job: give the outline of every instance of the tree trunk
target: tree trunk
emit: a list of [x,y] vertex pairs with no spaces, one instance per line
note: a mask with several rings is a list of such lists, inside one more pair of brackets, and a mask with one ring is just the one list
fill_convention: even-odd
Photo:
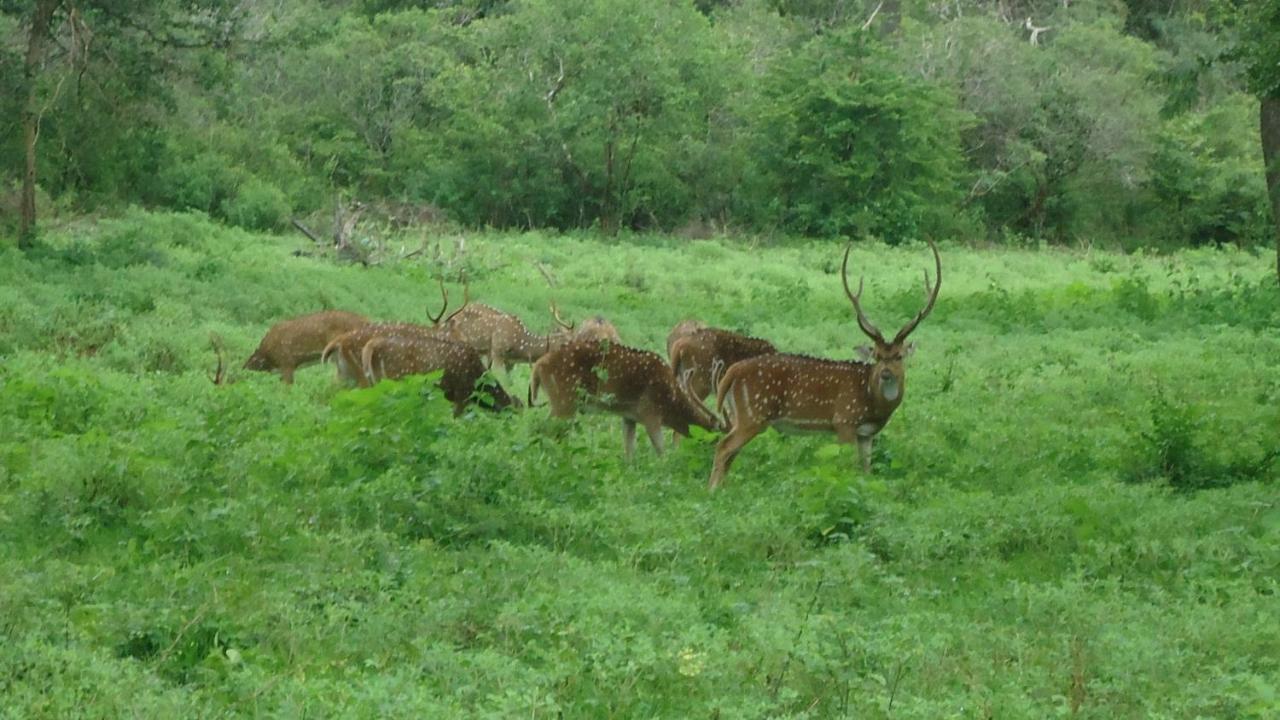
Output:
[[44,58],[45,46],[53,16],[59,0],[39,0],[33,12],[24,65],[23,79],[26,95],[22,115],[25,155],[25,164],[21,196],[19,246],[23,250],[31,248],[35,230],[36,216],[35,197],[36,175],[36,146],[39,130],[38,92],[37,83],[39,68]]
[[1280,281],[1280,96],[1262,97],[1260,111],[1260,131],[1266,181],[1272,214],[1272,221],[1275,229],[1274,238],[1276,242],[1277,261],[1276,272]]

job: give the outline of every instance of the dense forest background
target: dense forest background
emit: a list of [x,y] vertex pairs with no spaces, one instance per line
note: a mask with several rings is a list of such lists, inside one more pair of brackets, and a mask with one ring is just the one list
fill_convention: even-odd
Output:
[[889,240],[941,234],[1001,242],[1090,242],[1125,247],[1271,243],[1273,234],[1259,133],[1259,106],[1275,96],[1280,2],[1237,3],[1214,0],[470,0],[83,1],[7,0],[0,2],[0,172],[5,221],[17,222],[24,171],[33,173],[40,216],[110,209],[125,204],[203,211],[222,221],[252,229],[283,229],[291,217],[326,215],[355,199],[400,216],[503,228],[581,228],[876,236]]

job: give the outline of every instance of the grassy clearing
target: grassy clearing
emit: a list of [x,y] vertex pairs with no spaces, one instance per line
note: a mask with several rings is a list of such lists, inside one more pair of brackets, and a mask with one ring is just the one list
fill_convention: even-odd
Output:
[[[973,250],[944,244],[942,299],[919,331],[905,402],[878,442],[873,478],[854,472],[856,452],[825,437],[764,435],[745,448],[721,494],[704,491],[715,437],[698,437],[661,459],[642,445],[635,465],[624,465],[616,419],[587,415],[567,427],[548,422],[544,410],[455,421],[422,380],[342,391],[326,369],[303,369],[294,388],[257,374],[220,389],[209,384],[211,330],[242,360],[274,319],[329,306],[414,321],[437,302],[434,275],[466,269],[473,296],[519,313],[538,329],[551,325],[540,262],[559,280],[554,295],[567,317],[606,313],[631,344],[658,349],[673,323],[689,315],[770,338],[783,348],[846,358],[861,341],[838,283],[838,246],[819,242],[774,246],[530,234],[433,238],[415,261],[364,269],[293,255],[297,241],[223,229],[194,216],[137,214],[63,231],[34,255],[0,254],[0,603],[0,714],[16,717],[139,716],[548,717],[1271,717],[1280,711],[1280,623],[1280,509],[1273,456],[1280,439],[1280,302],[1267,258],[1238,250],[1149,257],[1078,251]],[[924,247],[858,246],[850,264],[867,273],[866,309],[881,327],[903,323],[920,303]],[[528,368],[518,369],[510,383],[523,394]]]

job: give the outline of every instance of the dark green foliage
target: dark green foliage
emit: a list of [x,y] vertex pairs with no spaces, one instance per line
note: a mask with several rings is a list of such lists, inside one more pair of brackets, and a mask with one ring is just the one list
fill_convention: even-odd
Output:
[[[731,226],[761,234],[872,235],[896,241],[931,235],[1014,244],[1086,242],[1129,249],[1214,243],[1265,244],[1270,237],[1252,97],[1271,93],[1276,2],[1192,4],[1061,2],[925,4],[839,0],[667,0],[638,4],[619,0],[286,1],[259,7],[212,0],[196,4],[79,3],[79,25],[60,1],[51,25],[51,54],[36,72],[38,215],[116,209],[128,203],[201,212],[248,229],[282,229],[295,214],[326,223],[337,199],[402,207],[408,216],[480,227],[677,231],[704,238]],[[23,156],[24,50],[32,3],[18,3],[0,13],[0,120],[0,228],[16,213]],[[1031,42],[1024,18],[1045,29]]]
[[1151,429],[1141,434],[1145,466],[1134,469],[1135,479],[1144,480],[1155,478],[1165,481],[1174,489],[1185,491],[1224,486],[1239,482],[1250,482],[1266,478],[1280,454],[1280,442],[1274,442],[1256,455],[1246,455],[1235,450],[1227,461],[1219,461],[1206,445],[1204,437],[1212,435],[1193,407],[1168,398],[1164,391],[1158,391],[1151,405],[1150,415]]
[[1198,470],[1200,450],[1194,446],[1197,423],[1192,410],[1187,406],[1169,401],[1163,394],[1157,394],[1151,408],[1152,430],[1141,437],[1147,444],[1152,457],[1154,470],[1175,488],[1184,489],[1193,488],[1201,483]]
[[1257,170],[1262,161],[1256,137],[1256,109],[1253,102],[1241,95],[1234,95],[1204,112],[1190,112],[1167,121],[1159,137],[1152,161],[1152,188],[1155,194],[1152,222],[1169,245],[1234,243],[1248,245],[1263,244],[1269,218],[1264,180]]
[[762,100],[761,165],[779,194],[775,202],[778,221],[789,230],[805,235],[871,235],[895,239],[948,231],[947,212],[958,200],[961,161],[959,137],[966,120],[944,88],[900,74],[887,50],[865,32],[849,30],[813,39],[791,59],[781,62],[769,79]]
[[1280,97],[1280,0],[1238,0],[1225,2],[1225,6],[1232,8],[1236,14],[1234,19],[1240,39],[1239,46],[1233,51],[1245,64],[1252,91],[1260,97]]
[[236,195],[221,202],[219,206],[220,214],[230,224],[253,230],[272,230],[281,228],[287,223],[290,207],[289,202],[281,190],[271,185],[255,179],[251,179],[237,187]]
[[717,174],[734,170],[712,166],[719,151],[706,126],[710,115],[727,112],[728,92],[739,71],[705,17],[683,2],[628,3],[617,0],[580,0],[576,2],[529,2],[519,11],[496,20],[478,38],[478,52],[492,63],[459,67],[444,96],[450,117],[441,126],[440,172],[434,197],[468,223],[504,226],[600,226],[610,232],[626,226],[673,226],[701,209],[693,203],[724,185]]

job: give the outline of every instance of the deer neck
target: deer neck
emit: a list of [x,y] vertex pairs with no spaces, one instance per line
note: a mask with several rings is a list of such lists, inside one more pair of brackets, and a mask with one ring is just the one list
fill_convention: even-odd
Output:
[[871,366],[867,372],[866,386],[868,390],[869,401],[868,406],[869,418],[873,420],[886,421],[901,403],[905,392],[905,377],[897,375],[892,375],[892,380],[882,379],[878,368]]

